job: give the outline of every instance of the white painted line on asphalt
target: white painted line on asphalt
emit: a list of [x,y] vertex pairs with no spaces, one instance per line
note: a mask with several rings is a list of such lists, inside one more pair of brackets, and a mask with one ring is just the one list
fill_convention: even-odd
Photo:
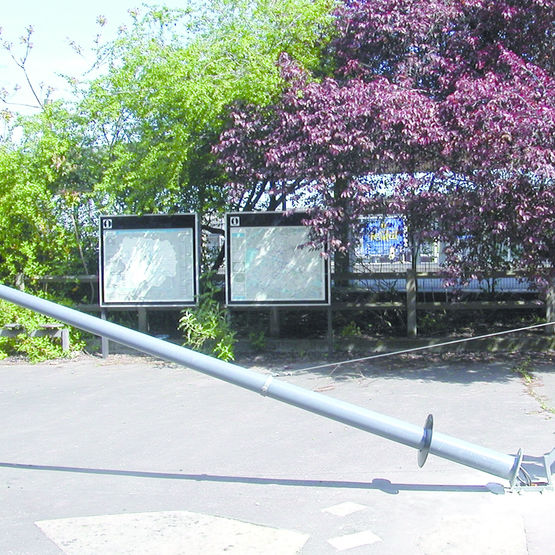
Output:
[[367,508],[366,506],[351,502],[345,502],[340,504],[329,507],[322,510],[322,512],[327,512],[334,515],[343,517],[351,514],[355,512],[363,510]]
[[39,521],[35,523],[66,555],[98,555],[99,553],[125,555],[193,555],[225,554],[273,555],[277,554],[290,555],[299,553],[309,536],[298,532],[258,525],[221,517],[183,511],[169,511],[166,512],[110,515]]
[[342,551],[366,545],[370,545],[382,541],[382,539],[369,530],[337,537],[328,540],[329,543],[339,551]]

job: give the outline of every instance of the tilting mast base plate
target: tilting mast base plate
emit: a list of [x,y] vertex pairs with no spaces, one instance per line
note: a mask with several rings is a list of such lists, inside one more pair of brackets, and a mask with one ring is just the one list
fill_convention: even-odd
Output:
[[555,448],[549,453],[545,454],[543,457],[523,456],[521,462],[520,467],[510,487],[510,491],[552,491],[555,489],[553,479],[553,475],[555,472]]

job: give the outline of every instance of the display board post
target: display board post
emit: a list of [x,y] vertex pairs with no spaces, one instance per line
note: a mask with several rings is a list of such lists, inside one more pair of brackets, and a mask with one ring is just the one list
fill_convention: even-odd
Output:
[[270,310],[269,333],[271,338],[278,338],[280,334],[280,315],[277,307],[271,307]]
[[[109,340],[106,336],[102,335],[101,338],[101,348],[102,358],[107,358],[109,355]],[[105,321],[107,320],[107,312],[105,308],[101,308],[101,319]]]
[[147,333],[148,331],[148,316],[146,308],[142,307],[137,308],[138,316],[138,330],[143,333]]

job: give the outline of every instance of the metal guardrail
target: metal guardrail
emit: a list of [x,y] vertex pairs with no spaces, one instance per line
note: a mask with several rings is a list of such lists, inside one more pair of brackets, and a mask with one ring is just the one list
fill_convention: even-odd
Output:
[[[81,329],[143,352],[193,369],[208,375],[302,409],[397,442],[418,450],[418,462],[420,466],[424,464],[429,453],[452,461],[508,480],[514,486],[518,480],[525,481],[527,475],[522,466],[522,450],[516,455],[506,455],[433,431],[433,417],[429,415],[423,428],[418,426],[304,389],[255,372],[164,341],[104,320],[5,286],[0,284],[0,298],[51,317]],[[551,475],[546,461],[546,469],[545,484],[551,484]]]

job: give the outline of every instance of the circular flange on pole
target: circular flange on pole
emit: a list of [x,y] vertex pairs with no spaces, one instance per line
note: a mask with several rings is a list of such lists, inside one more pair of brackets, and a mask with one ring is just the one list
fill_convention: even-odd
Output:
[[433,415],[429,414],[426,420],[422,442],[422,446],[419,450],[418,455],[418,465],[421,469],[425,463],[427,459],[430,449],[432,440],[433,430]]
[[[522,449],[519,449],[517,454],[515,458],[515,464],[513,468],[512,474],[509,478],[510,486],[512,489],[516,484],[517,480],[520,480],[520,473],[522,465],[523,457],[523,453]],[[531,482],[530,478],[527,473],[524,473],[524,479],[520,481],[524,481],[526,486],[531,486]]]

